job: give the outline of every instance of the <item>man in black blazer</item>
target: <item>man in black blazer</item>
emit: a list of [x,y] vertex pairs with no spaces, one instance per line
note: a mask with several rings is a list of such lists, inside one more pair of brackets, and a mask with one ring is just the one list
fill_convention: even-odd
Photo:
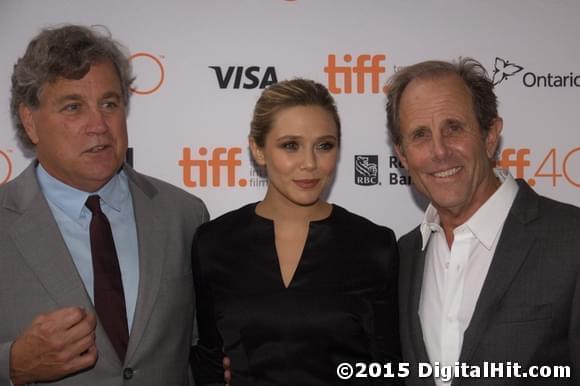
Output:
[[[476,60],[465,58],[456,63],[433,61],[419,63],[400,70],[390,79],[387,107],[388,127],[398,155],[418,191],[430,201],[422,224],[399,240],[400,254],[399,300],[403,359],[409,363],[408,385],[580,385],[580,208],[539,196],[522,180],[514,180],[508,172],[493,168],[503,123],[497,112],[497,100],[485,69]],[[548,377],[535,377],[539,373]]]

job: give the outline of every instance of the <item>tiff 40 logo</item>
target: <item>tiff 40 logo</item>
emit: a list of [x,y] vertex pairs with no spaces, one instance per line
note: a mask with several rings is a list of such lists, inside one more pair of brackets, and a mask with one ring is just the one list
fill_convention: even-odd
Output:
[[522,148],[518,149],[512,148],[505,148],[501,153],[497,165],[502,168],[509,169],[513,172],[515,171],[515,177],[518,178],[526,179],[530,186],[535,186],[539,178],[547,178],[551,179],[552,186],[556,187],[559,182],[563,181],[577,188],[580,188],[580,153],[580,147],[575,147],[562,155],[562,152],[555,148],[550,149],[539,164],[535,169],[531,177],[528,178],[528,171],[531,166],[530,156],[531,150],[528,148]]
[[12,152],[11,148],[4,150],[0,149],[0,185],[1,185],[7,182],[11,179],[13,171],[13,163],[10,155]]

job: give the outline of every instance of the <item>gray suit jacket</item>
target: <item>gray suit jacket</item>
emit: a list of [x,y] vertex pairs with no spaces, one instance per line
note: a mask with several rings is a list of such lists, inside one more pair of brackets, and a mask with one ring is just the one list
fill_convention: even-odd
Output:
[[[549,385],[580,384],[580,208],[554,201],[538,195],[522,180],[518,180],[519,191],[507,218],[471,321],[465,333],[459,362],[475,365],[484,362],[517,362],[525,369],[532,365],[571,365],[572,379],[495,378],[480,379],[470,378],[454,379],[452,385]],[[401,334],[404,361],[410,362],[411,375],[407,380],[408,385],[434,385],[433,378],[419,378],[415,371],[418,362],[429,362],[423,339],[418,311],[426,252],[421,252],[421,235],[418,228],[399,239],[400,257],[399,291]]]
[[[121,363],[101,326],[97,326],[96,342],[99,356],[94,368],[52,383],[56,385],[109,386],[124,385],[124,376],[131,379],[126,384],[139,385],[190,385],[188,359],[192,338],[194,311],[191,263],[191,244],[196,227],[208,219],[207,209],[201,200],[167,183],[142,175],[125,164],[124,169],[129,178],[136,220],[139,247],[140,277],[137,303],[125,363]],[[9,351],[11,343],[31,322],[36,315],[67,306],[79,306],[92,311],[93,306],[36,179],[33,163],[15,179],[0,188],[0,385],[8,384]]]

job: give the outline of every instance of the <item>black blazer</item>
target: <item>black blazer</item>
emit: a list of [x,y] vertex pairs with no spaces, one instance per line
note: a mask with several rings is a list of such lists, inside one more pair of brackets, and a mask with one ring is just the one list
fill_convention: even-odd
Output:
[[[471,321],[465,333],[459,362],[474,365],[490,362],[517,362],[525,369],[533,365],[554,365],[571,366],[571,379],[540,378],[455,378],[451,385],[580,385],[580,208],[539,196],[523,180],[518,180],[519,191],[508,215]],[[419,378],[416,372],[418,362],[429,362],[423,339],[418,311],[426,252],[421,250],[421,234],[417,227],[399,240],[400,258],[399,293],[401,338],[404,361],[410,362],[411,374],[407,380],[408,385],[434,385],[433,378]]]

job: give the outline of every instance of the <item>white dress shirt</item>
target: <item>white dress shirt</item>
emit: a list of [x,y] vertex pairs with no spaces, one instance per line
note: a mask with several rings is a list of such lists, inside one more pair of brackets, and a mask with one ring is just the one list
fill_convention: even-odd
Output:
[[[496,169],[495,173],[502,183],[493,195],[463,224],[454,229],[454,239],[450,250],[436,209],[430,204],[425,213],[424,219],[420,227],[422,238],[422,251],[427,247],[419,310],[419,314],[425,346],[431,363],[439,362],[441,366],[452,365],[459,359],[465,331],[468,327],[488,271],[506,218],[517,194],[518,186],[512,176],[506,170]],[[435,382],[438,386],[450,383],[435,378]]]

